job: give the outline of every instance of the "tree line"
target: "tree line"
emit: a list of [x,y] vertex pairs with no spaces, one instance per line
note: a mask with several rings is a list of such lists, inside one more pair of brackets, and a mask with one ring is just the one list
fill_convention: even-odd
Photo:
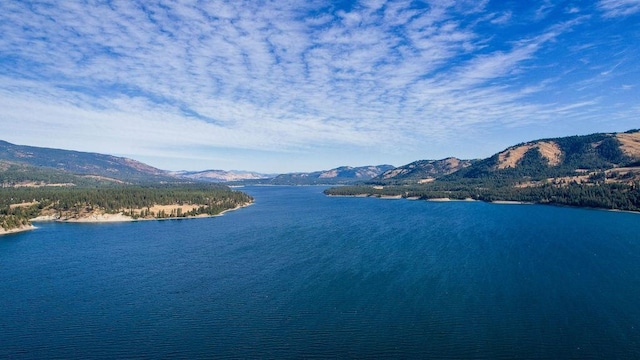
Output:
[[344,186],[326,189],[325,193],[329,195],[346,196],[362,195],[377,196],[401,196],[407,198],[432,199],[436,198],[465,199],[471,199],[485,201],[513,201],[571,206],[636,211],[640,211],[640,182],[636,181],[626,184],[617,183],[607,184],[579,184],[574,182],[561,186],[550,184],[520,188],[511,186],[491,186],[485,182],[482,186],[477,183],[453,182],[436,182],[430,184],[418,185],[406,185],[372,186],[366,185]]
[[[133,217],[153,217],[157,218],[193,216],[202,214],[213,215],[249,202],[254,200],[248,195],[238,191],[234,191],[225,186],[213,184],[168,184],[164,185],[143,185],[88,188],[54,187],[26,188],[6,188],[0,189],[0,223],[4,229],[8,229],[22,225],[27,224],[28,220],[41,214],[45,210],[67,215],[87,213],[98,210],[108,213],[118,213],[122,212]],[[192,210],[185,212],[177,210],[168,212],[162,211],[154,214],[150,209],[155,205],[199,205]],[[135,209],[144,209],[140,212],[132,211]]]

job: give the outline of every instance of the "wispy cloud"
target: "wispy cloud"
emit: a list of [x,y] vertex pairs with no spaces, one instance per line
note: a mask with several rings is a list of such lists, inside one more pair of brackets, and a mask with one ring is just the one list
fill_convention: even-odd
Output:
[[498,16],[491,19],[490,22],[493,24],[498,24],[500,25],[509,23],[509,22],[512,18],[512,14],[511,10],[503,13]]
[[[519,34],[509,34],[519,19],[515,9],[488,9],[489,1],[435,1],[429,2],[369,0],[338,8],[324,2],[189,1],[36,2],[5,2],[0,7],[0,100],[3,132],[25,143],[38,135],[49,146],[67,143],[78,149],[108,151],[109,144],[118,143],[123,153],[173,156],[189,148],[203,149],[198,157],[221,148],[279,152],[310,153],[321,148],[357,147],[365,153],[374,147],[380,152],[416,152],[416,147],[426,142],[442,142],[475,129],[548,123],[555,107],[575,115],[588,106],[570,107],[534,99],[562,82],[547,80],[558,77],[561,71],[540,77],[538,60],[557,47],[556,43],[585,21],[567,10],[565,20],[539,24]],[[634,13],[638,2],[603,0],[598,6],[608,16]],[[532,11],[542,19],[550,14],[556,3],[549,1]]]
[[604,17],[616,17],[632,15],[640,12],[640,1],[636,0],[600,0],[598,6],[604,13]]

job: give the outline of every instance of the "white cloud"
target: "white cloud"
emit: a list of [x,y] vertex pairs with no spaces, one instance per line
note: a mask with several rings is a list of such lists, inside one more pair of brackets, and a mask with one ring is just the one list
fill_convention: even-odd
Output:
[[640,12],[640,1],[636,0],[600,0],[598,6],[603,13],[604,16],[609,18],[614,17],[626,16],[634,14]]
[[507,11],[489,21],[493,24],[497,24],[501,25],[509,23],[512,17],[512,13],[511,11]]
[[[496,44],[493,35],[478,30],[477,25],[488,22],[492,28],[508,29],[516,14],[510,9],[487,13],[488,1],[431,1],[420,7],[410,0],[367,0],[343,10],[330,9],[324,2],[199,1],[137,2],[122,1],[89,5],[77,2],[3,3],[0,7],[0,102],[4,109],[0,122],[4,133],[27,144],[29,136],[45,138],[48,146],[71,142],[86,150],[103,151],[116,142],[125,153],[164,156],[182,147],[219,148],[278,151],[304,151],[327,147],[375,147],[388,150],[409,149],[426,141],[440,141],[468,132],[470,127],[520,126],[549,121],[554,104],[531,101],[532,96],[560,83],[536,79],[532,82],[523,81],[540,52],[580,22],[575,20],[539,27],[531,32]],[[602,0],[599,7],[610,14],[633,10],[632,2]],[[547,16],[554,3],[547,2],[537,10],[540,17]],[[582,111],[585,106],[562,109]]]

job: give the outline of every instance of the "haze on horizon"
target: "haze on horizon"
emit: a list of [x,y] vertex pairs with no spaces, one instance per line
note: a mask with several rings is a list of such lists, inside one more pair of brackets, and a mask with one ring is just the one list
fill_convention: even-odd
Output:
[[241,169],[273,173],[328,169],[343,165],[405,164],[418,159],[486,157],[516,143],[540,138],[627,130],[640,125],[640,0],[555,1],[383,1],[169,1],[44,1],[7,1],[0,3],[0,139],[19,144],[123,155],[168,170]]

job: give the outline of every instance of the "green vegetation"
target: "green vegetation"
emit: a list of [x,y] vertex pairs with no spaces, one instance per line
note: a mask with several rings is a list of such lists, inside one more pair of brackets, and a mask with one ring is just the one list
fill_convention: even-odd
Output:
[[[324,192],[330,195],[397,196],[426,199],[442,198],[459,199],[472,199],[486,201],[514,201],[636,211],[640,211],[640,169],[634,168],[640,165],[640,153],[624,152],[620,141],[616,134],[592,134],[588,135],[541,140],[516,145],[503,152],[473,163],[450,174],[439,176],[433,182],[420,183],[420,179],[399,177],[386,179],[377,178],[360,185],[331,188]],[[518,156],[510,163],[505,163],[509,156]],[[545,146],[547,150],[546,158],[542,153],[541,146]],[[511,151],[520,151],[519,155],[512,155]],[[556,156],[552,165],[548,160]],[[638,131],[630,131],[625,134],[634,134]]]
[[[85,175],[96,176],[108,179],[114,179],[130,183],[149,182],[169,182],[177,180],[164,171],[130,159],[108,155],[66,150],[17,145],[0,140],[0,161],[7,163],[19,164],[23,169],[27,168],[29,172],[36,169],[47,176],[72,176]],[[0,173],[6,166],[0,162]],[[76,183],[76,181],[60,181],[64,182],[71,182]],[[0,184],[5,182],[0,180]]]
[[405,198],[434,199],[439,198],[462,199],[471,199],[485,201],[514,201],[534,203],[623,210],[634,211],[640,211],[640,182],[636,181],[630,184],[582,184],[572,183],[562,186],[550,184],[534,187],[518,188],[507,186],[492,187],[488,182],[483,186],[471,186],[467,184],[436,182],[430,184],[410,186],[404,185],[393,185],[380,188],[366,185],[336,187],[325,190],[328,195],[346,196],[363,195],[380,197],[389,196],[401,196]]
[[0,187],[12,187],[21,184],[57,184],[69,186],[97,186],[115,184],[116,180],[101,179],[98,177],[94,177],[75,175],[68,172],[56,169],[43,167],[39,167],[18,163],[13,163],[0,160]]
[[[7,188],[0,189],[0,223],[5,230],[29,224],[28,220],[41,215],[52,215],[62,218],[75,218],[98,212],[115,214],[120,213],[136,218],[161,218],[194,216],[203,214],[214,215],[253,201],[251,197],[244,193],[232,190],[222,185],[200,183],[198,184],[180,184],[120,186],[91,188],[55,187]],[[176,205],[175,209],[168,211],[162,210],[155,212],[151,210],[156,205]],[[178,207],[191,204],[192,210],[184,212]]]

